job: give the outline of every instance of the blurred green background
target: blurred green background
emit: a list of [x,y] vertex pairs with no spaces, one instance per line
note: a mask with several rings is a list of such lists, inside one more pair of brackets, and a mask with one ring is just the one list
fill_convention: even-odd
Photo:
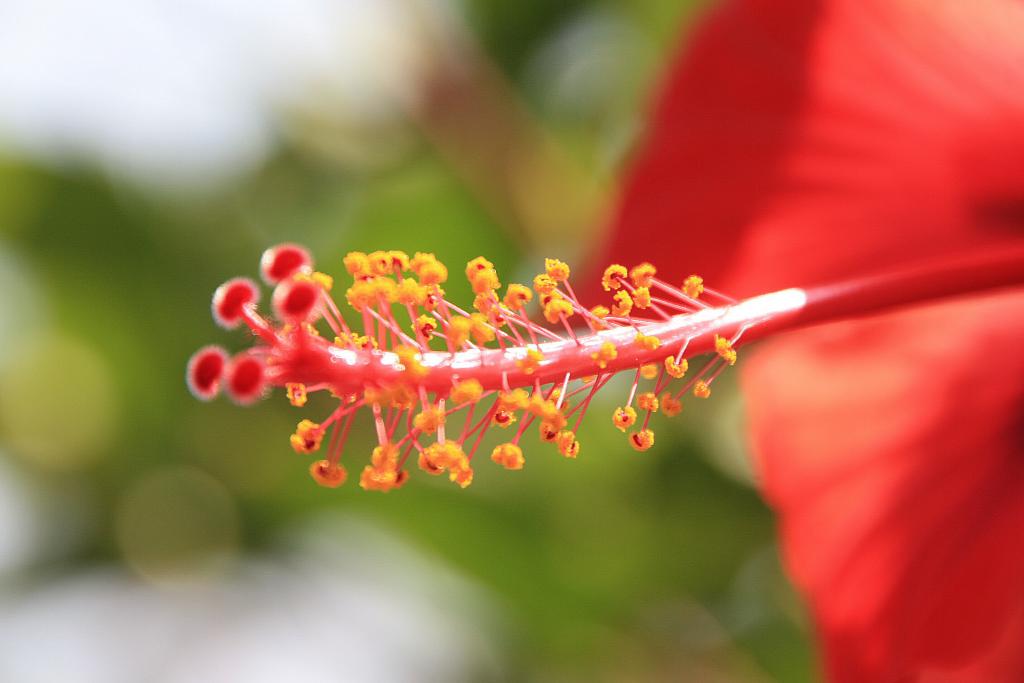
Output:
[[[457,274],[467,259],[486,254],[507,281],[531,277],[548,254],[582,265],[611,204],[657,75],[703,3],[644,1],[288,2],[97,2],[84,9],[73,2],[14,0],[0,12],[0,680],[732,681],[808,681],[814,668],[801,609],[780,570],[770,514],[752,488],[745,460],[741,399],[728,378],[710,401],[657,424],[657,448],[636,454],[606,419],[626,389],[615,383],[602,393],[581,432],[582,456],[574,462],[532,443],[523,472],[506,472],[484,461],[467,491],[414,472],[409,486],[387,495],[362,492],[354,481],[335,491],[317,488],[287,442],[298,418],[322,414],[319,400],[298,411],[279,394],[251,408],[193,401],[182,380],[187,357],[206,342],[242,349],[246,335],[215,328],[207,312],[213,288],[235,274],[255,277],[261,250],[283,240],[307,244],[325,272],[342,275],[341,256],[349,250],[432,250]],[[358,426],[345,460],[356,475],[373,437],[368,420]],[[466,301],[468,289],[452,278],[451,299]]]

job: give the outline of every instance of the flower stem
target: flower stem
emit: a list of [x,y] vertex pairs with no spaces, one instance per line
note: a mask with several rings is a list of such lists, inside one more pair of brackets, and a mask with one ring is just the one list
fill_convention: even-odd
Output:
[[917,305],[943,299],[975,294],[994,289],[1024,286],[1024,245],[1018,244],[1012,246],[974,251],[918,263],[898,269],[840,282],[805,288],[806,304],[798,310],[767,322],[746,340],[766,335],[815,324],[874,314],[906,306]]

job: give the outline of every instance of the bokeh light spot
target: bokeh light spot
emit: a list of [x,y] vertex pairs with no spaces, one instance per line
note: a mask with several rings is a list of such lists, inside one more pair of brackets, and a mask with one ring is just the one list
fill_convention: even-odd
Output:
[[239,522],[234,500],[223,484],[197,468],[176,466],[148,474],[130,486],[122,496],[115,513],[115,536],[126,564],[147,580],[162,584],[206,578],[220,573],[238,552]]
[[71,337],[48,336],[21,344],[20,348],[5,356],[0,378],[0,435],[13,453],[41,468],[64,471],[81,469],[90,466],[103,455],[117,427],[118,405],[109,369],[95,351]]

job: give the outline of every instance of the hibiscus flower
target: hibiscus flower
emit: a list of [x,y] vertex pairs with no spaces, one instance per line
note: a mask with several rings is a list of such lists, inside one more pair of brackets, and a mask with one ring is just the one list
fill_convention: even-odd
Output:
[[[837,279],[990,245],[1019,244],[1024,235],[1024,3],[1014,0],[735,0],[715,7],[671,66],[598,263],[649,260],[653,248],[675,252],[676,260],[658,259],[664,278],[680,281],[694,269],[737,296]],[[1024,293],[1016,290],[902,310],[791,334],[763,344],[743,368],[751,443],[765,497],[778,512],[787,568],[809,602],[824,650],[825,668],[834,681],[1024,680],[1024,403]]]

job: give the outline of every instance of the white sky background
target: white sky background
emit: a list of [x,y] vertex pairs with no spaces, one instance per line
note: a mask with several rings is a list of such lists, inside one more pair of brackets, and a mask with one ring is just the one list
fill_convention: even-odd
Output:
[[374,527],[343,518],[329,517],[291,534],[275,556],[261,560],[248,558],[223,580],[162,587],[144,583],[117,569],[84,572],[17,593],[0,593],[0,680],[45,683],[137,683],[247,682],[446,683],[496,677],[500,665],[490,640],[495,617],[484,594],[476,587],[418,555]]
[[58,162],[98,163],[114,176],[141,184],[201,186],[245,172],[263,160],[274,144],[279,112],[303,100],[315,102],[327,92],[332,103],[343,102],[345,117],[377,119],[396,115],[414,97],[425,27],[452,27],[441,0],[102,0],[4,0],[0,5],[0,149]]

